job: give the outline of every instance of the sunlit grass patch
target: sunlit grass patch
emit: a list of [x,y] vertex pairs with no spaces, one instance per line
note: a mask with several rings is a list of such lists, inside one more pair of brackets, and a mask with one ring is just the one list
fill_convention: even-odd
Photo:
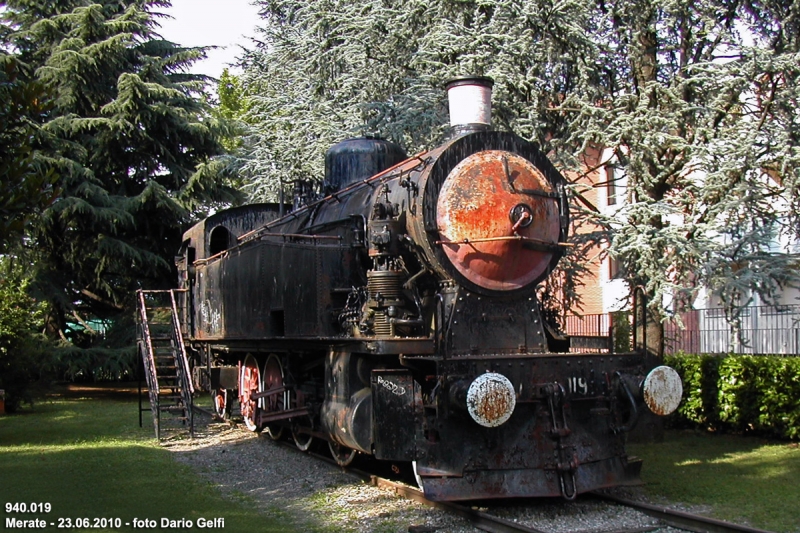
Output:
[[681,502],[710,509],[714,517],[731,521],[748,523],[752,526],[784,533],[800,533],[800,509],[793,502],[800,501],[800,450],[796,443],[769,442],[758,438],[690,432],[667,432],[664,442],[653,444],[634,444],[629,446],[630,452],[644,459],[642,475],[648,494],[675,502]]
[[[125,523],[137,518],[149,518],[161,525],[161,519],[190,520],[224,518],[225,530],[274,532],[295,531],[286,522],[269,520],[260,514],[252,501],[233,501],[224,498],[209,484],[199,479],[189,467],[175,462],[170,453],[155,442],[151,427],[138,428],[137,402],[125,401],[76,399],[48,401],[37,404],[35,410],[0,418],[0,502],[45,502],[51,504],[52,512],[38,515],[7,514],[3,516],[24,519],[42,518],[57,525],[59,518],[87,519],[119,518]],[[116,532],[120,529],[91,528],[98,532]],[[175,531],[158,527],[150,531]],[[57,531],[55,526],[45,530]]]

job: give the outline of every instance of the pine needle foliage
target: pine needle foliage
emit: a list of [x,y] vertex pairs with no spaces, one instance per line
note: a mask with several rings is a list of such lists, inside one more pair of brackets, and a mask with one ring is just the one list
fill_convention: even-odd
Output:
[[223,139],[226,134],[226,124],[211,115],[206,92],[209,78],[188,73],[188,66],[205,55],[205,48],[185,48],[159,37],[157,21],[170,2],[161,0],[59,0],[55,1],[11,0],[2,3],[5,8],[5,46],[32,70],[32,78],[48,92],[51,106],[40,128],[50,148],[33,152],[37,162],[57,175],[58,198],[37,219],[27,243],[37,257],[36,289],[51,303],[50,331],[63,337],[84,329],[73,325],[93,319],[115,319],[132,307],[134,289],[174,286],[172,258],[180,243],[181,230],[195,217],[236,200],[238,195],[226,185]]
[[[657,323],[665,317],[662,306],[668,301],[675,312],[691,304],[703,286],[718,294],[732,314],[756,294],[768,302],[780,289],[797,282],[795,257],[774,242],[794,240],[798,227],[800,172],[800,60],[800,6],[791,0],[526,0],[323,0],[311,3],[294,0],[257,0],[263,19],[256,47],[244,59],[244,81],[252,103],[252,136],[249,145],[250,194],[256,199],[275,199],[280,182],[321,176],[324,149],[351,134],[378,133],[402,144],[411,152],[438,142],[446,119],[442,84],[456,75],[488,75],[495,80],[493,124],[539,143],[563,170],[579,170],[582,153],[601,147],[614,149],[614,163],[627,178],[627,200],[619,210],[599,216],[576,202],[574,213],[592,218],[598,229],[590,238],[607,244],[631,285],[645,285]],[[565,265],[567,286],[589,249],[588,244]],[[576,286],[563,287],[573,304]]]
[[52,169],[39,167],[32,151],[41,138],[40,122],[48,107],[47,99],[41,85],[27,78],[25,65],[21,64],[13,55],[0,51],[0,154],[0,182],[3,186],[0,190],[0,254],[7,253],[20,245],[30,220],[48,206],[55,196],[54,185],[56,176]]

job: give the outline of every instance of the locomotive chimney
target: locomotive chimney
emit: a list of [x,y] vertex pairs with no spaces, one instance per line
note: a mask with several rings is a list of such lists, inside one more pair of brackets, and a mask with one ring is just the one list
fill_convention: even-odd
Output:
[[455,136],[476,131],[484,131],[490,129],[491,121],[491,102],[492,88],[494,83],[491,78],[471,76],[473,77],[460,77],[448,81],[445,86],[448,95],[451,131],[451,135]]

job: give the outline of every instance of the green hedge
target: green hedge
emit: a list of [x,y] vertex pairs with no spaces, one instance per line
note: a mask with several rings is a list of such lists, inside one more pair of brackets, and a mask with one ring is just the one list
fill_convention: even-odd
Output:
[[677,370],[683,379],[684,394],[681,404],[671,421],[674,425],[701,427],[717,431],[749,432],[772,437],[800,439],[800,357],[733,355],[724,356],[679,354],[665,357],[665,363]]

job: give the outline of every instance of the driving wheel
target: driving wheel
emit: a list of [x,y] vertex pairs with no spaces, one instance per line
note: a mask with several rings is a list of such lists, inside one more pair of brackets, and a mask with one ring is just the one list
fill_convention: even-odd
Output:
[[295,429],[292,432],[292,436],[297,448],[304,452],[309,450],[313,442],[313,436],[308,433],[302,433]]
[[257,424],[258,406],[258,401],[252,398],[252,395],[260,390],[261,381],[258,365],[256,359],[248,353],[241,367],[239,389],[239,397],[240,409],[244,424],[248,430],[256,432],[264,429]]
[[211,390],[212,407],[214,414],[223,419],[229,418],[230,412],[230,395],[227,389],[220,387],[220,388]]
[[344,467],[349,465],[353,460],[356,454],[356,450],[346,447],[332,441],[329,441],[329,447],[332,455],[337,464]]
[[[264,367],[263,378],[263,391],[267,391],[284,387],[284,375],[282,366],[278,356],[271,353],[268,357]],[[288,396],[288,392],[286,391],[269,396],[263,398],[263,408],[266,413],[272,413],[286,409]],[[274,440],[280,439],[283,433],[283,425],[279,422],[267,424],[265,429],[270,438]]]

